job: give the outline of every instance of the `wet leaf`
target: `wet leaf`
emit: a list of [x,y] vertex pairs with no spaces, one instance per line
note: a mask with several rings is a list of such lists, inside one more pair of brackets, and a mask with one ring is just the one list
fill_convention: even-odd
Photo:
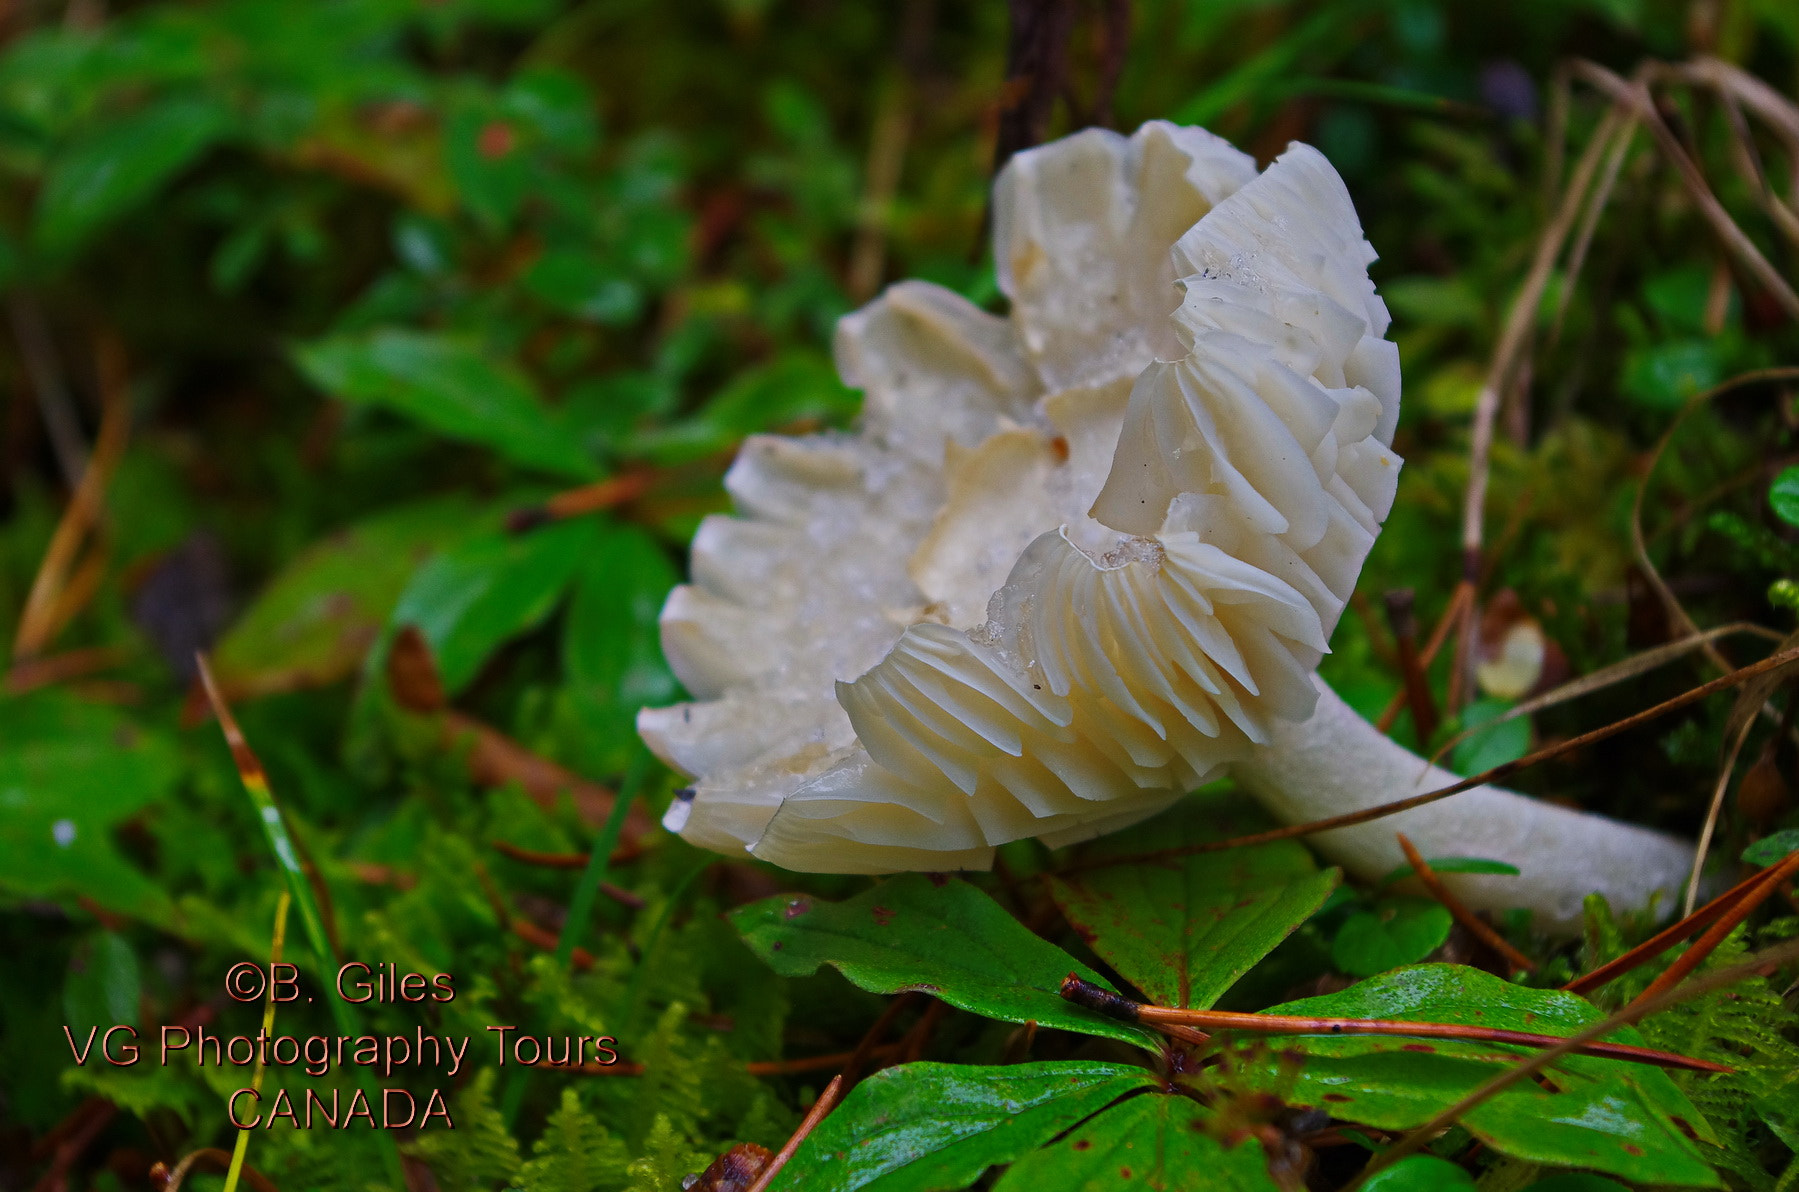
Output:
[[[1225,990],[1319,909],[1339,880],[1337,870],[1319,871],[1309,851],[1294,840],[1259,847],[1173,858],[1167,861],[1084,870],[1069,878],[1051,878],[1053,894],[1067,918],[1105,961],[1157,1003],[1202,1009],[1210,1007]],[[1123,855],[1226,838],[1265,826],[1265,820],[1242,801],[1196,798],[1132,831],[1107,839],[1100,855]]]
[[1160,1192],[1275,1192],[1279,1188],[1269,1174],[1261,1145],[1252,1139],[1227,1147],[1207,1131],[1209,1111],[1194,1101],[1182,1096],[1152,1094],[1133,1098],[1076,1128],[1061,1140],[1014,1163],[995,1186],[995,1192],[1103,1192],[1144,1189]]
[[433,332],[389,328],[366,335],[343,335],[315,341],[298,349],[295,356],[306,375],[321,388],[348,401],[379,406],[401,413],[448,437],[487,446],[517,465],[573,479],[590,479],[597,475],[596,464],[558,426],[527,376],[510,363],[496,359],[471,340]]
[[857,986],[880,994],[919,989],[957,1007],[1003,1021],[1035,1023],[1140,1044],[1148,1042],[1148,1032],[1073,1005],[1058,994],[1060,982],[1071,971],[1105,986],[1105,982],[1057,947],[1035,936],[985,894],[962,880],[939,875],[901,874],[843,903],[822,902],[806,895],[781,895],[738,909],[729,916],[748,946],[782,976],[805,976],[830,963]]
[[782,1185],[783,1192],[930,1192],[967,1187],[989,1167],[1014,1161],[1129,1092],[1156,1087],[1156,1080],[1143,1069],[1123,1065],[1080,1062],[1049,1062],[983,1067],[926,1062],[887,1069],[862,1082],[805,1142],[786,1169],[799,1177]]
[[584,752],[609,769],[623,765],[622,756],[635,737],[635,718],[638,708],[667,704],[676,698],[680,689],[659,648],[656,626],[661,607],[678,578],[664,551],[648,534],[636,528],[608,526],[580,562],[562,641],[565,688],[571,713],[578,723]]
[[[1473,1109],[1462,1123],[1496,1151],[1534,1161],[1595,1168],[1629,1179],[1712,1187],[1719,1183],[1692,1138],[1705,1142],[1715,1138],[1711,1127],[1663,1069],[1588,1056],[1568,1056],[1551,1066],[1547,1074],[1553,1090],[1529,1083],[1511,1088]],[[1295,1036],[1256,1046],[1264,1067],[1251,1079],[1293,1103],[1319,1107],[1345,1120],[1395,1130],[1416,1127],[1468,1094],[1529,1049],[1476,1041],[1407,1039],[1403,1037]],[[1466,966],[1424,965],[1381,975],[1338,993],[1271,1008],[1271,1014],[1448,1022],[1557,1035],[1568,1035],[1600,1018],[1600,1010],[1573,994],[1520,987]],[[1304,1057],[1297,1075],[1267,1054],[1271,1045],[1288,1057]],[[1643,1045],[1635,1029],[1623,1028],[1606,1036],[1607,1041]]]

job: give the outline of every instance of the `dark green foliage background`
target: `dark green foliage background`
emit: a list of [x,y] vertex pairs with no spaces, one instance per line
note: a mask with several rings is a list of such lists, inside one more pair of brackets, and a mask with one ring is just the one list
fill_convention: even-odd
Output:
[[[106,493],[97,588],[41,653],[101,650],[70,677],[39,685],[21,664],[0,696],[0,1190],[37,1186],[54,1160],[57,1126],[116,1105],[57,1187],[144,1188],[152,1164],[232,1141],[219,1104],[246,1071],[71,1064],[62,1026],[171,1023],[211,1002],[219,1032],[254,1032],[260,1011],[222,998],[226,967],[266,956],[281,881],[216,727],[198,713],[191,651],[206,648],[326,889],[345,956],[456,976],[454,1003],[359,1009],[362,1030],[477,1036],[455,1081],[410,1070],[402,1083],[452,1094],[458,1130],[400,1139],[416,1186],[665,1192],[735,1141],[779,1146],[831,1072],[756,1076],[745,1065],[849,1050],[914,971],[863,980],[832,954],[764,966],[776,892],[870,898],[866,880],[802,877],[704,855],[667,836],[609,875],[627,901],[602,897],[577,941],[590,964],[571,973],[532,939],[562,930],[577,874],[524,864],[493,847],[584,852],[598,827],[567,801],[547,811],[513,784],[482,791],[430,720],[397,707],[380,676],[393,632],[418,626],[457,708],[582,775],[665,807],[677,778],[642,762],[634,710],[681,697],[656,644],[655,619],[700,517],[727,508],[720,477],[746,433],[850,425],[858,403],[832,370],[830,328],[884,281],[926,277],[1003,310],[981,238],[1005,69],[1007,5],[770,0],[205,0],[147,3],[25,0],[0,8],[0,278],[10,323],[0,338],[0,625],[17,626],[74,479],[41,411],[61,408],[91,446],[110,360],[120,360],[131,438]],[[1400,499],[1324,670],[1348,700],[1372,716],[1400,689],[1377,594],[1410,586],[1428,628],[1460,577],[1459,520],[1474,395],[1553,200],[1549,83],[1559,61],[1586,55],[1626,74],[1641,58],[1716,53],[1791,96],[1799,89],[1799,9],[1782,0],[1536,0],[1507,6],[1404,0],[1136,0],[1112,123],[1202,122],[1267,161],[1295,137],[1320,145],[1346,177],[1366,225],[1406,371]],[[1698,214],[1640,136],[1558,329],[1544,310],[1525,419],[1495,447],[1483,597],[1511,588],[1580,674],[1658,640],[1629,563],[1629,503],[1651,448],[1690,396],[1743,370],[1799,361],[1799,333],[1732,271]],[[970,995],[932,1024],[925,1059],[989,1066],[1022,1058],[1129,1064],[1131,1028],[1022,1036],[1032,997],[1052,1007],[1060,944],[1109,974],[1166,945],[1226,1007],[1257,1010],[1457,948],[1446,914],[1408,893],[1336,887],[1298,848],[1177,882],[1035,882],[1056,860],[1031,843],[1008,847],[980,922],[1045,935],[1016,1002]],[[1798,571],[1790,465],[1799,421],[1790,391],[1761,386],[1713,403],[1683,425],[1645,515],[1652,555],[1703,626],[1747,619],[1788,632],[1796,602],[1767,592]],[[1520,779],[1528,789],[1678,831],[1696,831],[1714,778],[1726,706],[1719,702]],[[1087,947],[1072,929],[1112,885],[1227,902],[1245,874],[1271,923],[1265,940],[1121,938]],[[1741,1187],[1772,1187],[1799,1138],[1799,1101],[1768,1064],[1737,1084],[1684,1090],[1719,1122],[1721,1166]],[[1453,760],[1468,773],[1671,695],[1712,674],[1697,660],[1463,742]],[[283,1188],[368,1189],[386,1179],[381,1136],[259,1131],[249,1161]],[[548,1034],[612,1034],[641,1075],[571,1078],[495,1065],[488,1023]],[[1644,1034],[1654,1045],[1724,1056],[1793,1028],[1776,986],[1739,1005],[1705,1004]],[[1672,114],[1730,210],[1788,279],[1796,254],[1757,214],[1718,105],[1695,100]],[[572,485],[643,473],[648,487],[620,507],[517,533],[507,518]],[[1083,3],[1057,135],[1095,117],[1100,4]],[[1254,1153],[1179,1133],[1199,1110],[1140,1099],[1129,1115],[1257,1187]],[[1601,916],[1580,954],[1506,925],[1558,981],[1646,927]],[[1053,1148],[1022,1159],[1000,1186],[1112,1187]],[[1248,1058],[1219,1095],[1234,1104],[1292,1094],[1279,1067]],[[942,1160],[955,1179],[1019,1156],[1067,1127],[1050,1113],[1042,1137]],[[1721,855],[1796,821],[1789,802],[1768,816],[1725,814]],[[320,1004],[281,1008],[278,1032],[330,1033]],[[1524,1187],[1535,1169],[1508,1158],[1485,1170],[1486,1187]],[[1567,128],[1583,145],[1599,107],[1578,91]],[[1733,952],[1799,929],[1779,917],[1732,941]],[[1313,1186],[1337,1187],[1354,1171],[1324,1164]],[[295,920],[287,952],[316,970]]]

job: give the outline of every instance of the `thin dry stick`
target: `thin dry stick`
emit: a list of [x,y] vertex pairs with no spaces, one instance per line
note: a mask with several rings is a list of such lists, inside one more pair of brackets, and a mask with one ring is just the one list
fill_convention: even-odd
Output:
[[648,491],[655,479],[655,474],[645,468],[625,472],[607,479],[556,494],[539,504],[518,508],[507,516],[506,528],[513,533],[521,533],[548,523],[587,513],[613,508],[636,499]]
[[841,1096],[844,1082],[840,1074],[832,1080],[809,1110],[795,1132],[769,1162],[746,1192],[765,1192],[775,1177],[791,1158],[803,1141],[835,1106]]
[[47,548],[28,595],[14,639],[13,660],[17,662],[40,654],[78,608],[64,599],[81,546],[102,515],[105,489],[127,443],[130,412],[122,374],[123,366],[116,349],[103,347],[100,356],[103,410],[97,443]]
[[1664,993],[1693,972],[1743,920],[1799,870],[1799,852],[1795,852],[1775,866],[1721,915],[1714,924],[1643,991],[1630,1005],[1646,1002]]
[[[1532,328],[1555,263],[1590,190],[1604,150],[1626,122],[1622,104],[1607,110],[1578,162],[1550,224],[1544,229],[1529,271],[1510,308],[1476,403],[1471,432],[1469,478],[1464,497],[1462,536],[1463,579],[1477,584],[1482,570],[1485,501],[1489,479],[1494,426],[1503,397],[1526,350]],[[1457,625],[1454,664],[1450,681],[1450,712],[1458,711],[1464,699],[1473,658],[1476,601],[1470,600],[1463,608]]]
[[1432,754],[1431,761],[1436,762],[1463,740],[1477,732],[1486,731],[1497,725],[1579,698],[1635,677],[1680,658],[1722,637],[1738,633],[1747,633],[1777,642],[1785,640],[1778,632],[1749,622],[1737,622],[1643,651],[1558,686],[1543,694],[1513,706],[1501,715],[1473,729],[1466,730],[1453,736]]
[[[1562,1044],[1565,1037],[1466,1024],[1261,1014],[1155,1006],[1132,1002],[1072,973],[1063,979],[1059,992],[1065,999],[1122,1021],[1151,1025],[1164,1023],[1191,1026],[1213,1031],[1233,1030],[1259,1034],[1340,1036],[1345,1035],[1448,1039],[1533,1047],[1552,1047]],[[1673,1053],[1630,1045],[1584,1040],[1573,1049],[1577,1054],[1642,1063],[1665,1068],[1713,1072],[1731,1072],[1730,1067]]]
[[1697,902],[1703,868],[1721,812],[1723,801],[1739,755],[1749,732],[1755,722],[1753,716],[1745,717],[1730,745],[1720,770],[1696,847],[1691,871],[1684,896],[1682,912],[1683,916],[1692,914]]
[[1552,345],[1559,341],[1564,320],[1576,282],[1582,271],[1600,219],[1609,201],[1635,138],[1636,126],[1635,121],[1627,121],[1615,139],[1611,150],[1606,159],[1600,179],[1587,204],[1570,250],[1548,339]]
[[[1644,578],[1651,586],[1669,619],[1689,635],[1699,633],[1698,628],[1650,558],[1644,533],[1642,516],[1645,500],[1657,468],[1679,428],[1701,407],[1720,396],[1742,386],[1756,383],[1799,380],[1799,367],[1784,366],[1745,372],[1693,396],[1669,425],[1651,454],[1633,499],[1629,527],[1633,556]],[[1708,659],[1721,670],[1729,671],[1733,664],[1708,640],[1702,647]],[[1764,704],[1763,715],[1778,718],[1773,709]]]
[[1672,989],[1650,1001],[1637,1002],[1505,1070],[1374,1157],[1347,1192],[1356,1192],[1374,1175],[1425,1146],[1472,1109],[1520,1081],[1527,1080],[1580,1047],[1682,1001],[1760,974],[1765,968],[1799,958],[1799,939],[1765,950],[1745,963]]
[[1773,867],[1769,866],[1741,882],[1702,907],[1610,962],[1564,985],[1562,990],[1584,996],[1658,956],[1697,930],[1713,922],[1766,877]]
[[1078,863],[1061,870],[1065,873],[1107,866],[1162,861],[1188,855],[1222,851],[1274,842],[1369,822],[1423,806],[1502,779],[1541,762],[1615,736],[1668,713],[1690,705],[1718,691],[1733,687],[1779,668],[1799,662],[1799,646],[1772,655],[1614,723],[1536,751],[1440,789],[1369,808],[1298,825],[1216,841]]
[[[217,1148],[201,1148],[184,1156],[170,1174],[168,1182],[163,1186],[163,1192],[178,1192],[186,1178],[201,1161],[223,1169],[228,1168],[230,1161],[229,1153]],[[253,1168],[246,1165],[243,1170],[243,1177],[259,1192],[280,1192],[273,1182]]]
[[[1419,655],[1419,664],[1426,669],[1430,666],[1446,641],[1450,632],[1459,622],[1463,605],[1472,599],[1475,590],[1472,582],[1464,579],[1457,584],[1448,603],[1433,629],[1430,639]],[[1407,691],[1403,688],[1395,694],[1376,722],[1376,727],[1383,733],[1388,732],[1407,702]]]
[[1726,247],[1794,322],[1799,323],[1799,295],[1770,263],[1719,202],[1701,172],[1657,110],[1645,77],[1627,80],[1592,61],[1580,60],[1573,65],[1578,75],[1619,103],[1634,109],[1637,117],[1649,128],[1664,156],[1671,162],[1696,206]]
[[1397,833],[1397,840],[1419,880],[1462,926],[1505,959],[1513,970],[1536,971],[1535,963],[1510,943],[1451,892],[1404,833]]

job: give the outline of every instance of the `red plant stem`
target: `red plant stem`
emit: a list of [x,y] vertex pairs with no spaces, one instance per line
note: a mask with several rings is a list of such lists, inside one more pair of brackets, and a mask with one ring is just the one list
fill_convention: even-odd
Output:
[[1695,931],[1713,922],[1765,878],[1772,866],[1758,872],[1695,911],[1614,960],[1564,985],[1562,990],[1584,996],[1661,954]]
[[[1134,1003],[1071,974],[1060,987],[1063,998],[1124,1020],[1158,1026],[1163,1023],[1187,1025],[1207,1030],[1239,1030],[1264,1034],[1363,1035],[1446,1039],[1548,1048],[1565,1043],[1564,1037],[1461,1024],[1362,1019],[1286,1016],[1183,1009]],[[1714,1072],[1733,1071],[1726,1066],[1652,1049],[1594,1041],[1574,1049],[1580,1054],[1645,1063],[1663,1067]]]
[[792,1157],[804,1140],[833,1109],[841,1097],[844,1085],[844,1078],[840,1074],[832,1080],[815,1102],[792,1136],[774,1156],[746,1192],[765,1192],[780,1171]]
[[1799,870],[1799,852],[1795,852],[1765,873],[1754,887],[1745,893],[1722,914],[1714,924],[1640,994],[1630,1005],[1634,1006],[1662,994],[1694,971],[1741,922]]
[[1507,941],[1454,895],[1404,834],[1398,833],[1398,842],[1420,881],[1463,927],[1506,960],[1513,970],[1536,971],[1535,963]]

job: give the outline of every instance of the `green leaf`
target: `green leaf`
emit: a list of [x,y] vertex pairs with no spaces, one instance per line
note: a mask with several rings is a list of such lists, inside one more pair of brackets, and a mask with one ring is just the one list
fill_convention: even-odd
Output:
[[1351,914],[1340,929],[1332,945],[1332,961],[1342,972],[1366,977],[1421,960],[1445,942],[1453,925],[1453,917],[1441,904],[1427,898],[1391,897],[1380,900],[1372,909]]
[[1799,829],[1785,829],[1762,839],[1747,847],[1740,856],[1743,862],[1763,868],[1776,864],[1799,849]]
[[1718,349],[1710,339],[1675,339],[1635,348],[1627,354],[1621,384],[1626,393],[1648,407],[1659,410],[1676,410],[1690,397],[1717,384],[1723,375],[1723,366]]
[[[1468,857],[1425,858],[1428,867],[1435,873],[1487,874],[1507,876],[1518,876],[1521,872],[1518,867],[1498,860]],[[1386,886],[1414,876],[1414,869],[1409,863],[1396,868],[1382,878],[1376,885]]]
[[[1595,1057],[1568,1056],[1548,1069],[1555,1092],[1531,1083],[1511,1088],[1470,1111],[1462,1123],[1496,1151],[1523,1159],[1599,1169],[1626,1179],[1716,1187],[1718,1180],[1687,1134],[1709,1143],[1716,1138],[1710,1125],[1662,1069]],[[1414,1128],[1457,1101],[1530,1049],[1475,1041],[1362,1036],[1296,1036],[1281,1039],[1281,1053],[1306,1057],[1297,1075],[1271,1059],[1253,1079],[1292,1104],[1318,1106],[1345,1120],[1391,1129]],[[1529,989],[1465,966],[1425,965],[1384,974],[1337,993],[1271,1008],[1270,1014],[1446,1022],[1566,1036],[1600,1019],[1600,1011],[1582,998],[1561,991]],[[1607,1041],[1642,1046],[1642,1037],[1633,1028],[1619,1028]]]
[[62,690],[48,690],[0,701],[0,723],[5,725],[5,742],[0,751],[0,889],[13,896],[71,898],[83,895],[151,922],[166,922],[171,912],[167,895],[113,846],[112,828],[169,792],[178,774],[178,757],[170,742],[143,730],[110,708],[89,704]]
[[416,625],[432,648],[447,692],[456,693],[472,681],[487,658],[502,644],[543,621],[557,605],[578,570],[595,549],[601,534],[592,519],[581,518],[548,525],[526,534],[493,531],[472,537],[437,555],[418,568],[396,604],[391,619],[393,626]]
[[273,691],[333,682],[355,672],[415,569],[439,546],[465,533],[473,511],[466,499],[458,497],[402,506],[327,536],[299,553],[282,569],[220,640],[211,657],[216,676],[230,689],[241,692]]
[[[1157,1003],[1208,1009],[1230,986],[1319,909],[1338,881],[1338,870],[1319,871],[1309,851],[1293,840],[1263,846],[1088,870],[1070,878],[1051,878],[1051,892],[1073,926],[1105,961]],[[1267,826],[1246,800],[1195,797],[1136,829],[1105,840],[1102,855],[1124,855],[1227,838]]]
[[1483,728],[1513,706],[1510,702],[1496,699],[1483,699],[1471,704],[1463,711],[1461,725],[1471,734],[1458,742],[1451,754],[1451,769],[1462,775],[1473,775],[1524,756],[1530,749],[1531,731],[1529,717],[1522,716]]
[[1055,1145],[1032,1153],[1015,1163],[995,1185],[994,1192],[1102,1192],[1153,1189],[1163,1192],[1276,1192],[1278,1186],[1269,1175],[1260,1143],[1250,1139],[1228,1148],[1206,1131],[1210,1112],[1194,1101],[1177,1095],[1150,1094],[1133,1098],[1076,1128]]
[[1456,1192],[1461,1189],[1475,1189],[1474,1180],[1461,1166],[1444,1159],[1429,1155],[1411,1155],[1378,1173],[1361,1185],[1362,1192]]
[[1626,1186],[1607,1178],[1586,1173],[1562,1173],[1533,1183],[1521,1192],[1631,1192]]
[[925,991],[952,1005],[1002,1021],[1039,1024],[1144,1045],[1151,1037],[1143,1030],[1071,1004],[1057,993],[1063,977],[1072,972],[1102,985],[1106,982],[1061,950],[1032,934],[989,897],[964,881],[939,875],[903,874],[841,903],[820,902],[807,895],[780,895],[738,909],[729,916],[749,947],[782,976],[805,976],[830,963],[855,985],[875,993]]
[[965,1188],[989,1167],[1014,1161],[1129,1092],[1158,1087],[1154,1078],[1140,1067],[1086,1062],[1042,1062],[990,1067],[924,1063],[889,1068],[862,1082],[804,1143],[787,1169],[799,1178],[783,1185],[783,1192],[922,1192]]
[[230,126],[230,113],[216,102],[187,96],[160,100],[131,115],[97,123],[91,132],[67,145],[51,163],[38,196],[33,234],[40,248],[54,257],[73,252],[107,223],[151,198],[165,183],[224,135]]
[[141,980],[137,957],[123,937],[109,931],[100,931],[81,941],[72,952],[62,994],[63,1012],[77,1045],[83,1041],[88,1028],[97,1026],[101,1035],[115,1024],[136,1025],[138,1021]]
[[574,479],[593,479],[597,473],[593,460],[562,430],[542,402],[529,378],[512,364],[493,359],[474,342],[442,334],[389,327],[366,335],[339,335],[297,348],[295,357],[305,374],[321,388],[348,401],[379,406],[401,413],[448,437],[488,446],[515,464]]
[[635,739],[635,717],[639,707],[672,703],[680,689],[660,650],[656,626],[661,607],[678,577],[664,550],[647,533],[634,527],[606,527],[580,564],[563,636],[563,669],[570,712],[578,724],[584,753],[606,769],[623,767],[625,753]]
[[599,256],[585,249],[561,247],[548,250],[525,275],[524,284],[531,293],[563,313],[604,325],[623,325],[634,321],[642,311],[645,297],[640,287],[629,278],[620,276]]
[[1775,478],[1769,492],[1769,502],[1776,515],[1789,525],[1799,526],[1799,465],[1793,465],[1782,470]]

